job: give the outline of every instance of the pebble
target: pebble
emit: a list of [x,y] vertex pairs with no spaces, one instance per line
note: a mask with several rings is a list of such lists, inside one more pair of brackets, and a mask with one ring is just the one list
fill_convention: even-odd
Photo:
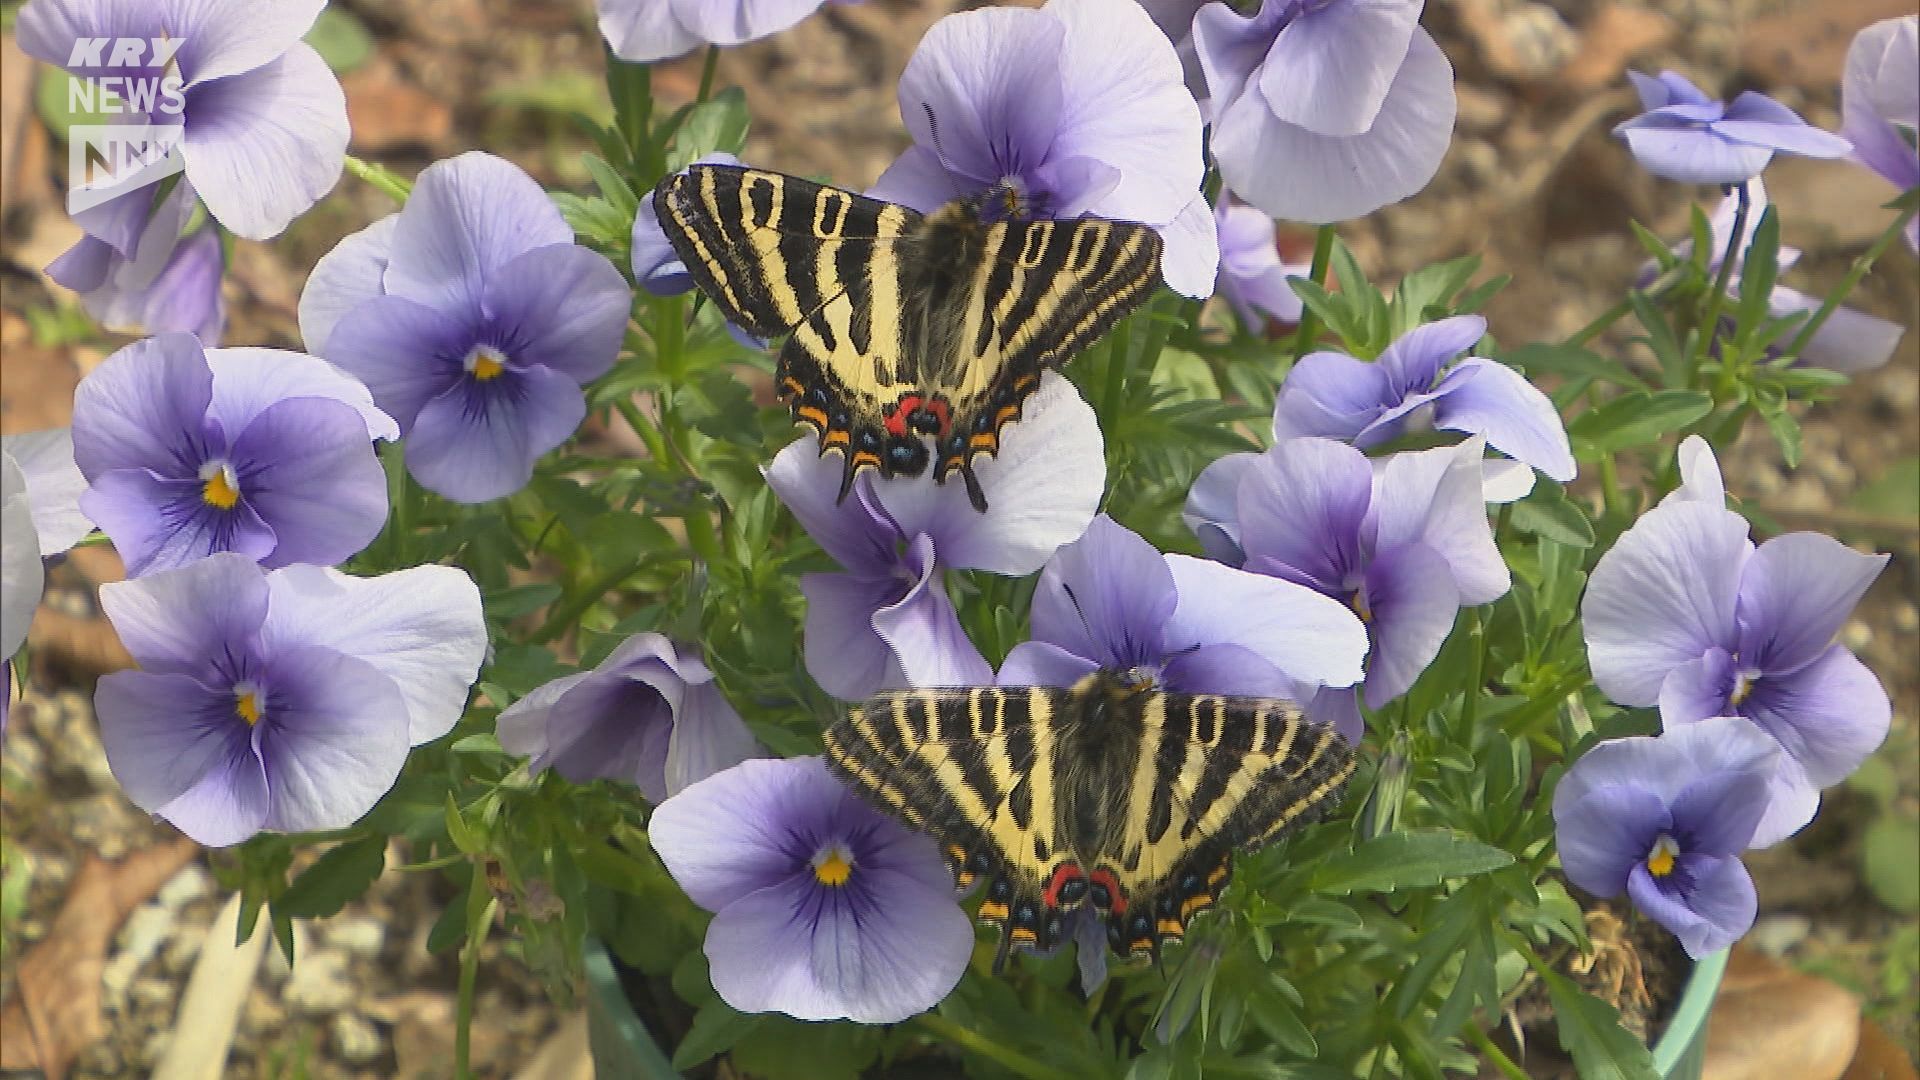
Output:
[[174,913],[165,907],[149,903],[135,910],[117,935],[115,952],[102,968],[101,979],[104,998],[115,1002],[125,998],[141,968],[145,967],[167,939],[174,924]]
[[371,918],[342,916],[334,918],[322,924],[322,934],[329,946],[341,950],[350,956],[372,960],[378,959],[384,946],[385,926],[379,921]]
[[197,959],[209,933],[209,927],[187,924],[177,926],[175,933],[168,941],[162,957],[162,967],[170,973],[182,976],[189,973]]
[[1856,653],[1863,651],[1872,643],[1874,636],[1873,629],[1863,621],[1855,619],[1847,622],[1841,630],[1840,641]]
[[129,994],[130,1001],[139,1006],[148,1007],[170,1006],[175,1000],[179,989],[172,980],[161,978],[142,978],[134,983]]
[[1898,633],[1910,634],[1920,629],[1920,608],[1911,601],[1901,600],[1892,609],[1890,621],[1893,629]]
[[1801,915],[1789,913],[1766,916],[1756,921],[1745,940],[1749,946],[1775,959],[1781,958],[1807,938],[1811,930],[1811,920]]
[[355,1000],[358,992],[350,976],[346,956],[337,952],[318,950],[299,957],[282,993],[285,1004],[295,1012],[323,1015],[339,1012]]
[[350,1063],[361,1065],[370,1063],[382,1053],[384,1045],[380,1032],[370,1021],[354,1013],[341,1013],[335,1017],[332,1023],[332,1035],[334,1046],[341,1057]]
[[196,863],[189,863],[160,888],[156,896],[159,903],[171,909],[176,909],[210,894],[213,882],[208,872]]

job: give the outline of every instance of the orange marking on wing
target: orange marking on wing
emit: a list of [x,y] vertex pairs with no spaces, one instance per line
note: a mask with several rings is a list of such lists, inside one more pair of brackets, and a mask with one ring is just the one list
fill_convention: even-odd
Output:
[[845,430],[828,430],[823,437],[823,445],[828,448],[843,447],[850,443],[850,433]]
[[811,406],[802,406],[795,412],[798,419],[822,429],[828,428],[829,424],[828,417],[824,411]]
[[1009,910],[1006,904],[992,901],[987,901],[982,903],[978,911],[977,918],[988,921],[997,922],[1004,922],[1009,916]]

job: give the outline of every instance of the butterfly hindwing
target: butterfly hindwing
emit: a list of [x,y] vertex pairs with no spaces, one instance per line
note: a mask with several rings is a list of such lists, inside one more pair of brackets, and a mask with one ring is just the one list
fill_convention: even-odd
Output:
[[987,881],[978,917],[1003,928],[1003,945],[1045,952],[1066,938],[1073,910],[1088,904],[1106,921],[1108,942],[1122,956],[1155,954],[1162,943],[1182,937],[1192,916],[1215,904],[1230,875],[1230,855],[1276,840],[1331,807],[1354,768],[1351,750],[1330,728],[1306,724],[1292,703],[1267,699],[1175,694],[1148,690],[1115,676],[1096,673],[1071,689],[1028,687],[909,691],[878,695],[827,731],[828,761],[875,804],[942,843],[962,888]]

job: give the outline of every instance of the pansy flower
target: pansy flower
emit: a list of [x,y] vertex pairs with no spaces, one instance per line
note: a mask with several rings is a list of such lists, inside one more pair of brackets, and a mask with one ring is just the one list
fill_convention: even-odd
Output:
[[1758,907],[1753,881],[1738,856],[1753,843],[1755,831],[1769,803],[1768,786],[1781,754],[1779,747],[1747,719],[1719,716],[1672,730],[1657,737],[1630,737],[1603,742],[1582,755],[1559,781],[1553,800],[1557,850],[1568,880],[1591,894],[1611,898],[1626,893],[1639,910],[1675,934],[1691,957],[1699,958],[1728,946],[1751,927]]
[[392,786],[410,747],[444,735],[458,719],[488,646],[478,589],[462,570],[428,565],[364,580],[306,564],[269,572],[242,556],[225,552],[180,569],[101,586],[101,602],[115,631],[141,668],[102,676],[94,700],[108,762],[131,801],[208,846],[231,846],[262,830],[295,832],[351,826]]
[[[1483,500],[1482,443],[1477,437],[1455,447],[1395,454],[1377,468],[1354,447],[1326,439],[1310,438],[1282,441],[1263,454],[1228,455],[1207,468],[1196,481],[1183,514],[1209,555],[1230,565],[1300,584],[1351,607],[1365,625],[1370,645],[1363,691],[1367,707],[1377,709],[1405,692],[1438,653],[1462,607],[1489,603],[1509,590],[1510,578],[1492,535]],[[1322,689],[1307,706],[1308,718],[1333,724],[1352,740],[1359,732],[1360,719],[1352,693]]]
[[630,62],[647,63],[675,57],[703,45],[737,45],[775,34],[798,23],[820,6],[823,0],[597,0],[599,29],[617,57]]
[[1212,130],[1209,146],[1227,186],[1254,206],[1285,220],[1326,223],[1359,217],[1416,193],[1434,176],[1450,142],[1456,111],[1452,66],[1418,21],[1424,0],[1263,0],[1254,14],[1245,17],[1225,3],[1207,3],[1193,19],[1192,36],[1205,77]]
[[454,501],[478,503],[510,495],[529,482],[535,460],[570,437],[586,414],[582,386],[612,368],[625,331],[632,297],[627,282],[606,258],[574,243],[572,231],[538,184],[511,162],[474,151],[425,169],[403,210],[345,239],[316,265],[300,298],[300,326],[307,346],[363,380],[406,435],[406,466],[424,486]]
[[4,733],[11,690],[11,660],[24,644],[44,587],[44,559],[60,555],[93,530],[93,524],[77,504],[86,484],[75,463],[69,429],[52,429],[0,437],[0,733]]
[[[323,8],[326,0],[278,0],[274,3],[212,4],[194,0],[31,0],[19,12],[13,30],[23,51],[82,80],[126,79],[132,96],[118,122],[178,128],[186,177],[214,219],[234,234],[257,240],[276,235],[332,188],[342,171],[349,132],[344,94],[337,78],[319,54],[302,40]],[[152,211],[154,187],[147,184],[75,216],[88,233],[130,260]],[[127,63],[119,49],[134,42],[146,46]],[[174,92],[158,92],[165,80]]]
[[1808,532],[1789,533],[1752,545],[1747,521],[1711,495],[1712,479],[1698,459],[1705,446],[1697,443],[1686,497],[1671,498],[1638,519],[1594,567],[1582,607],[1582,622],[1594,682],[1613,702],[1636,707],[1658,706],[1667,732],[1712,716],[1741,715],[1753,721],[1786,750],[1771,781],[1772,800],[1755,836],[1756,846],[1766,846],[1803,828],[1817,810],[1820,790],[1848,776],[1886,738],[1892,713],[1886,691],[1865,664],[1834,640],[1849,613],[1889,560],[1887,555],[1861,555],[1830,537]]
[[205,344],[217,344],[225,323],[225,308],[220,289],[223,261],[219,233],[206,223],[183,236],[182,231],[196,207],[191,184],[183,180],[157,207],[129,253],[124,254],[105,241],[88,234],[46,268],[49,278],[78,293],[87,312],[109,329],[193,333]]
[[384,525],[387,511],[386,480],[371,442],[397,437],[397,429],[361,384],[316,357],[278,350],[242,348],[204,350],[190,334],[164,334],[122,348],[86,377],[76,391],[72,428],[76,462],[90,485],[80,505],[114,542],[132,576],[180,566],[216,551],[235,551],[271,566],[341,562],[369,544]]
[[[1887,180],[1902,193],[1920,186],[1920,76],[1920,15],[1908,15],[1880,21],[1860,30],[1849,47],[1842,87],[1842,135],[1853,144],[1853,159]],[[1920,215],[1908,221],[1904,235],[1910,248],[1920,253]]]
[[1613,132],[1625,140],[1638,163],[1656,176],[1688,183],[1734,184],[1756,177],[1776,153],[1790,153],[1813,158],[1838,158],[1851,150],[1848,140],[1811,126],[1789,108],[1756,91],[1743,91],[1729,104],[1711,98],[1675,71],[1663,71],[1657,78],[1628,71],[1645,112],[1616,126]]
[[1292,278],[1307,279],[1310,265],[1284,263],[1276,244],[1275,223],[1268,213],[1235,200],[1223,192],[1214,213],[1221,254],[1219,290],[1246,328],[1257,334],[1264,331],[1270,318],[1285,323],[1298,323],[1304,306],[1287,282]]
[[1138,6],[1106,0],[1052,0],[1037,11],[998,7],[949,15],[930,28],[902,74],[898,92],[901,114],[915,144],[888,168],[868,194],[927,212],[957,197],[997,190],[1007,194],[1012,217],[1064,219],[1090,215],[1151,225],[1165,240],[1161,271],[1167,286],[1187,296],[1204,297],[1212,293],[1219,254],[1209,207],[1202,195],[1201,118],[1169,41]]
[[635,785],[646,799],[657,804],[696,782],[755,755],[760,749],[741,718],[720,692],[712,673],[695,655],[683,655],[670,640],[653,632],[630,636],[592,670],[566,676],[539,687],[503,711],[496,722],[500,743],[508,752],[531,757],[527,770],[535,775],[549,767],[574,784],[608,777]]
[[1425,426],[1483,436],[1487,444],[1561,482],[1573,479],[1576,469],[1565,427],[1551,401],[1520,374],[1496,360],[1475,356],[1460,357],[1486,334],[1485,318],[1462,314],[1419,326],[1394,341],[1376,360],[1366,361],[1335,351],[1318,351],[1300,358],[1281,385],[1274,405],[1275,440],[1314,436],[1342,439],[1364,449],[1390,441],[1413,429]]
[[1082,537],[1058,550],[1042,572],[1031,608],[1032,640],[1013,647],[999,673],[1000,684],[1070,686],[1094,670],[1127,671],[1171,692],[1310,699],[1319,686],[1344,687],[1359,681],[1367,645],[1366,628],[1347,606],[1300,584],[1178,554],[1161,554],[1149,542],[1104,515],[1095,517]]
[[809,603],[804,631],[807,670],[826,692],[846,700],[862,699],[883,688],[990,684],[992,671],[967,638],[942,584],[942,568],[976,569],[1020,577],[1038,570],[1058,547],[1080,535],[1092,519],[1106,480],[1103,445],[1094,413],[1065,378],[1049,371],[1027,403],[1023,420],[1008,426],[1000,454],[975,465],[978,479],[990,502],[987,512],[974,511],[962,484],[935,484],[924,477],[878,481],[863,475],[843,503],[837,499],[843,470],[837,459],[821,458],[816,437],[809,435],[781,450],[767,470],[768,482],[814,540],[842,566],[842,571],[805,574],[799,584]]
[[805,1020],[849,1019],[870,1024],[896,1023],[934,1006],[957,985],[974,947],[972,923],[955,900],[951,873],[932,839],[910,831],[865,803],[831,775],[820,757],[748,760],[693,785],[660,805],[651,818],[648,837],[669,871],[695,903],[714,913],[704,945],[713,987],[732,1008],[747,1013],[777,1011]]

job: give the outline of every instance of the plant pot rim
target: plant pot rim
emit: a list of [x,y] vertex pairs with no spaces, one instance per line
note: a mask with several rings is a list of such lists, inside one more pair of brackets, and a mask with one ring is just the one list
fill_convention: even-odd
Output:
[[1708,1019],[1728,961],[1729,950],[1723,949],[1696,960],[1666,1029],[1653,1047],[1653,1059],[1657,1074],[1669,1080],[1698,1076],[1705,1045]]

